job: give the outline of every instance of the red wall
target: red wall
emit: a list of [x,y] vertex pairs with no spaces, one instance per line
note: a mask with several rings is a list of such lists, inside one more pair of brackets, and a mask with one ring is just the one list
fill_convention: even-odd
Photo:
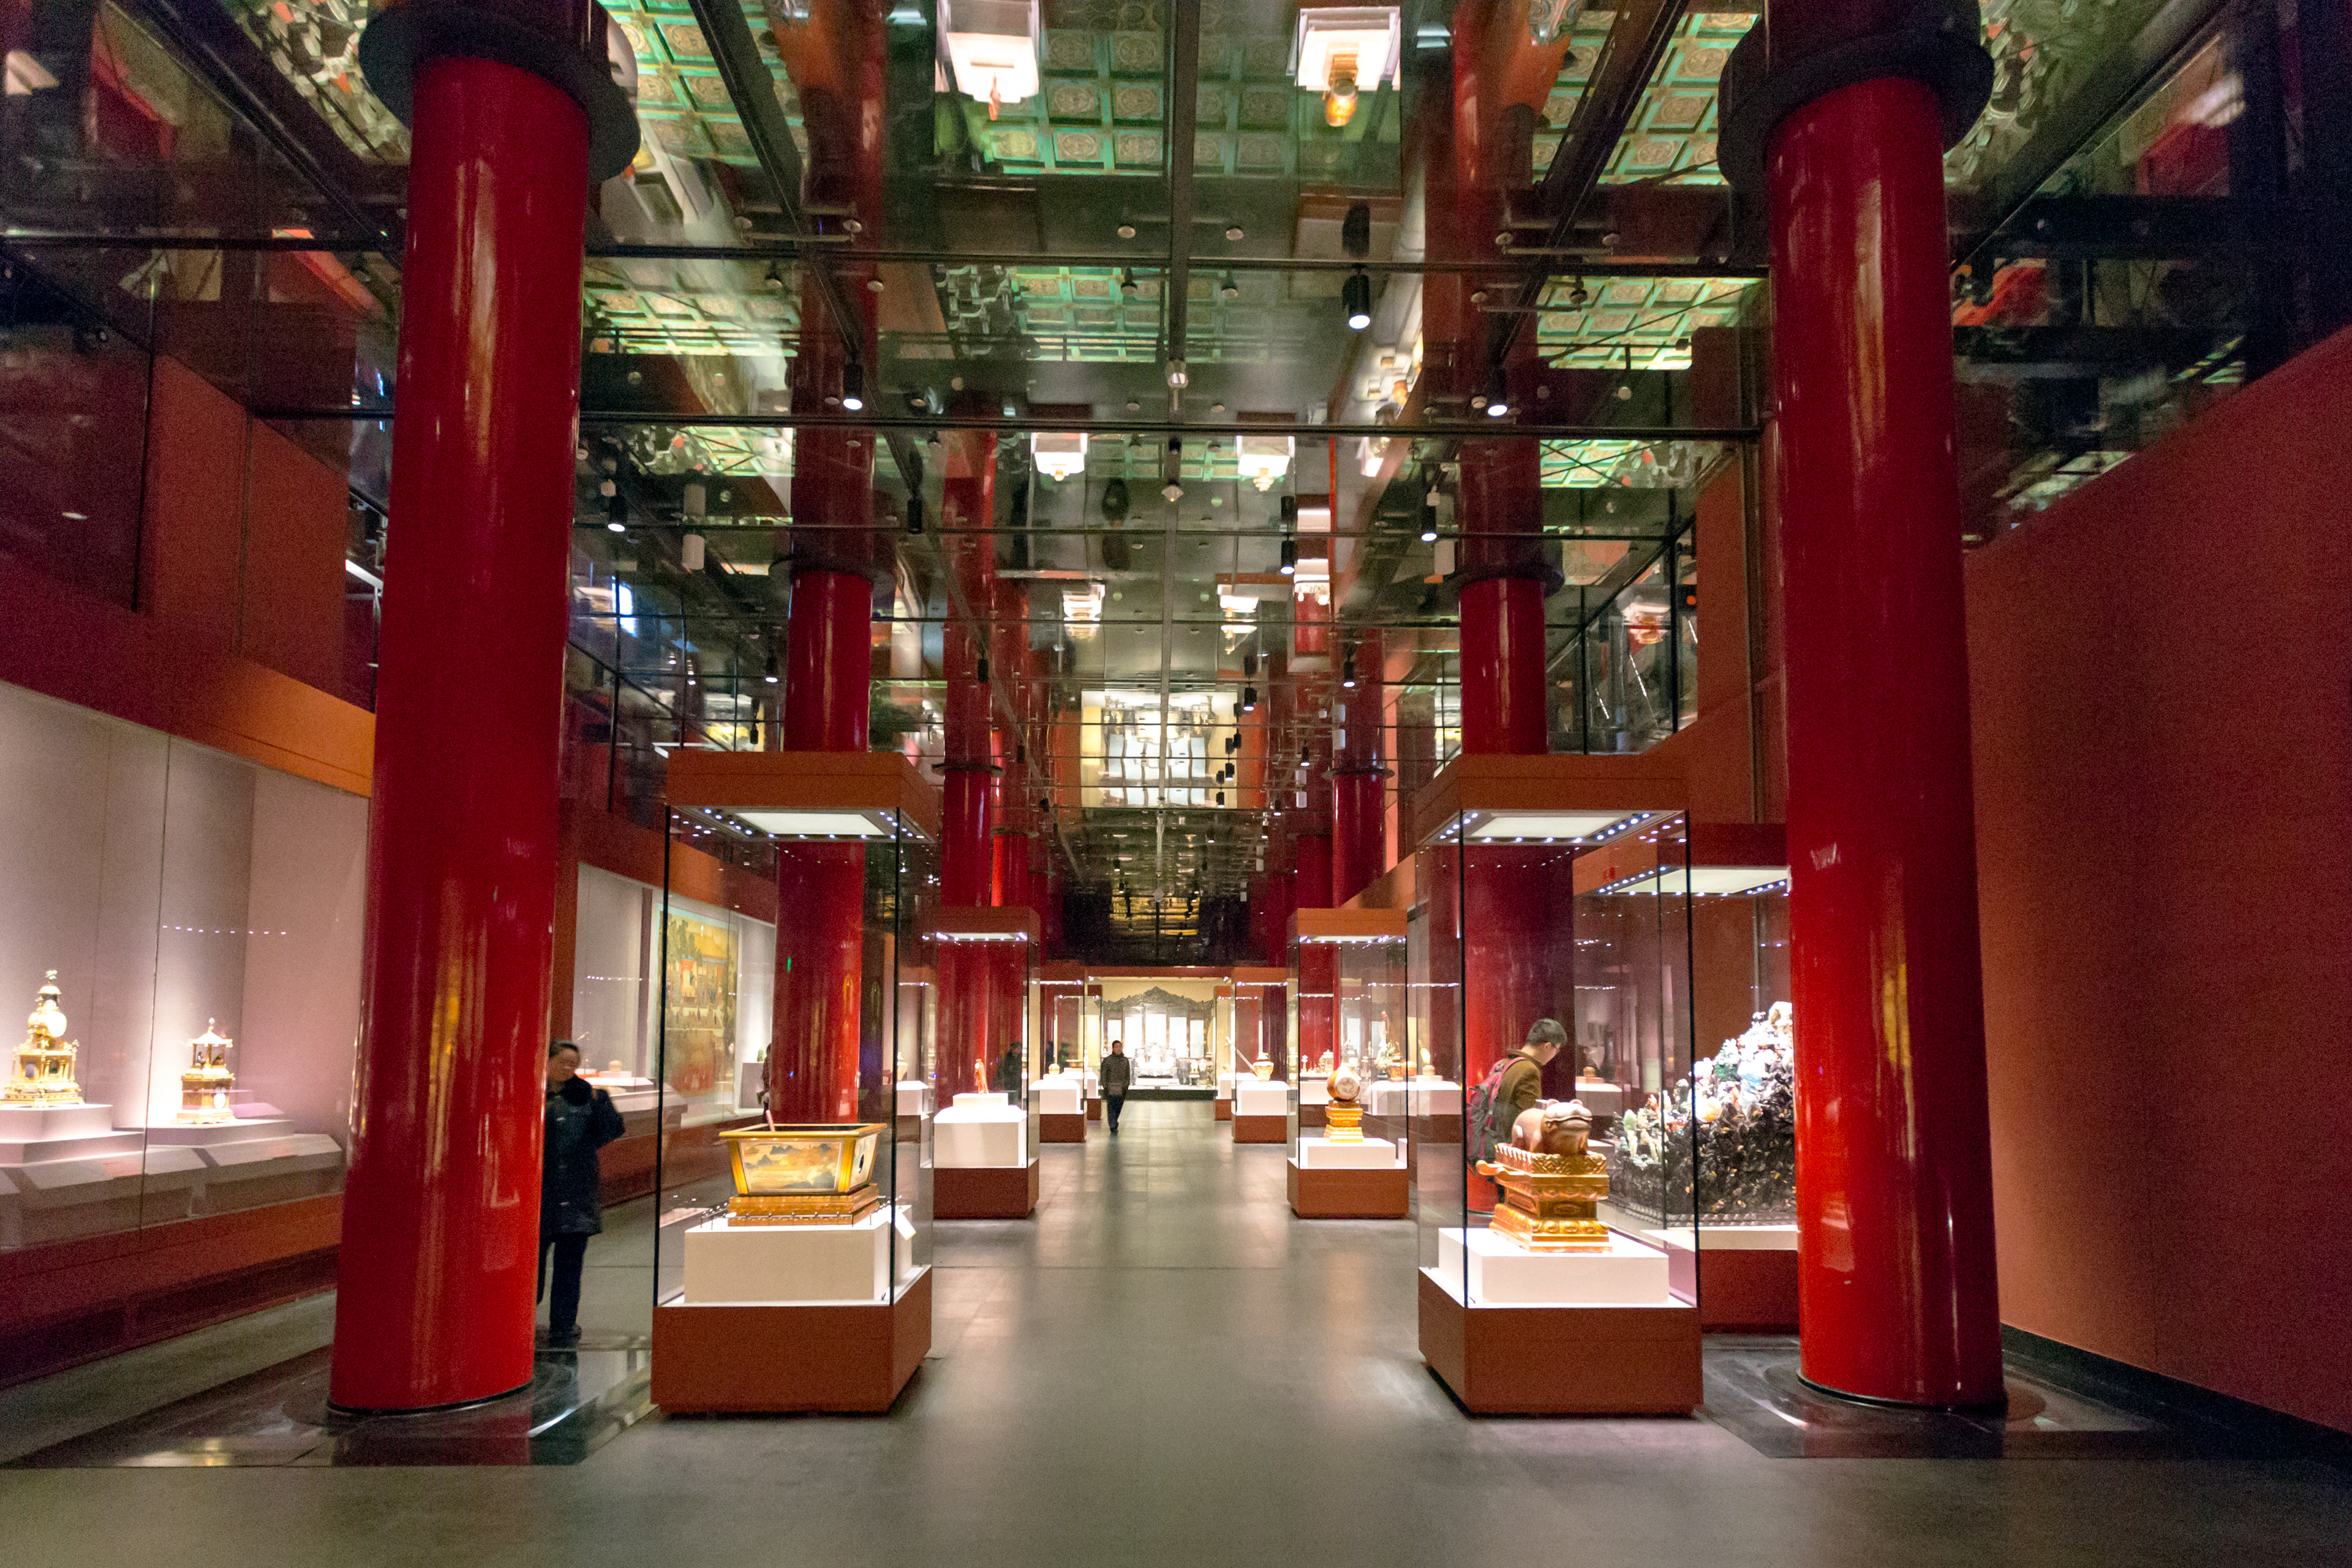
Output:
[[1979,873],[2002,1317],[2023,1330],[2340,1429],[2352,1429],[2352,1362],[2341,1337],[2352,1292],[2352,1142],[2344,1089],[2352,1082],[2352,332],[2320,345],[1968,561]]

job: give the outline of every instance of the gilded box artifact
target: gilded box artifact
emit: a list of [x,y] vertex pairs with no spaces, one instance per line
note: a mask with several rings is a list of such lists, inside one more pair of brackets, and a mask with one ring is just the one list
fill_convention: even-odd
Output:
[[837,1224],[856,1221],[881,1203],[880,1194],[870,1179],[881,1135],[888,1129],[879,1123],[769,1125],[721,1132],[730,1149],[736,1194],[729,1205],[729,1217],[734,1224]]

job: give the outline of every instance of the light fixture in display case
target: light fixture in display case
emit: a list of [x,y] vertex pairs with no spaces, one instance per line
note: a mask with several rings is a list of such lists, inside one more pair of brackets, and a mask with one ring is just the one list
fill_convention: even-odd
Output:
[[1309,6],[1299,9],[1294,40],[1290,71],[1301,89],[1323,96],[1325,123],[1337,128],[1351,121],[1360,91],[1399,79],[1402,53],[1401,9],[1395,6]]
[[1235,451],[1239,476],[1263,493],[1286,476],[1295,455],[1296,440],[1294,437],[1243,433],[1236,437]]
[[957,90],[989,106],[993,120],[1000,105],[1024,101],[1037,93],[1039,85],[1037,55],[1038,11],[1036,0],[940,0],[938,25],[940,46]]
[[1089,437],[1084,432],[1041,432],[1032,435],[1033,458],[1039,471],[1058,482],[1085,472]]
[[[919,1093],[909,1117],[902,1086],[927,1082],[935,1051],[933,1010],[921,1000],[934,975],[939,808],[937,793],[900,752],[771,752],[680,748],[670,754],[666,783],[671,823],[661,913],[658,1092],[694,1104],[701,1079],[730,1067],[745,1006],[768,1008],[757,1117],[660,1118],[652,1363],[652,1398],[670,1412],[887,1410],[929,1346],[933,1116]],[[742,898],[736,866],[773,852],[776,886],[772,975],[748,976],[730,928],[702,912]]]

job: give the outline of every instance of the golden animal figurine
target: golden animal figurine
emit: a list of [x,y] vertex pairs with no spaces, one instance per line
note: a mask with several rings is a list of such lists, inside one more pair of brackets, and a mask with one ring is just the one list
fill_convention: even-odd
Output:
[[736,1194],[729,1205],[728,1220],[736,1225],[852,1224],[879,1205],[882,1196],[870,1179],[883,1123],[852,1124],[774,1124],[720,1132],[730,1148]]
[[84,1103],[74,1076],[79,1045],[64,1038],[68,1020],[59,1007],[56,971],[51,970],[38,992],[35,1008],[29,1017],[26,1039],[14,1051],[8,1082],[0,1092],[0,1103],[63,1107]]
[[1597,1217],[1597,1204],[1610,1189],[1606,1162],[1589,1151],[1590,1113],[1580,1100],[1547,1103],[1524,1111],[1514,1124],[1511,1142],[1497,1148],[1496,1160],[1477,1162],[1478,1173],[1495,1182],[1504,1194],[1489,1228],[1535,1252],[1606,1251],[1611,1244],[1607,1226]]
[[217,1034],[214,1020],[208,1019],[205,1032],[191,1041],[192,1066],[182,1073],[183,1103],[174,1119],[177,1123],[187,1125],[226,1124],[235,1120],[229,1099],[236,1077],[227,1065],[227,1053],[235,1042]]
[[1363,1110],[1360,1100],[1363,1081],[1356,1063],[1352,1060],[1342,1062],[1327,1081],[1329,1099],[1326,1108],[1326,1135],[1328,1142],[1335,1143],[1355,1143],[1364,1142],[1361,1128]]

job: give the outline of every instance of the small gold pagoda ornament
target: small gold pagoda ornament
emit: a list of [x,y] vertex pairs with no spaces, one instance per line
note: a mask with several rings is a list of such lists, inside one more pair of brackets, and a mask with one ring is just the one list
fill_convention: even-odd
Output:
[[215,1021],[208,1018],[206,1031],[191,1041],[192,1066],[182,1073],[183,1102],[174,1121],[183,1125],[214,1125],[235,1121],[229,1097],[236,1077],[227,1065],[227,1054],[235,1042],[216,1033]]
[[0,1103],[47,1106],[73,1106],[84,1103],[74,1076],[79,1044],[64,1039],[68,1020],[59,1007],[56,970],[47,972],[46,983],[38,991],[25,1042],[14,1051],[8,1082],[0,1092]]
[[1325,1112],[1328,1142],[1334,1143],[1359,1143],[1364,1142],[1361,1128],[1363,1108],[1360,1100],[1364,1081],[1353,1059],[1343,1062],[1328,1079],[1328,1101]]
[[1597,1203],[1609,1190],[1606,1161],[1589,1151],[1590,1113],[1580,1101],[1571,1100],[1530,1107],[1515,1121],[1511,1141],[1497,1148],[1495,1161],[1477,1161],[1476,1170],[1502,1188],[1503,1201],[1496,1208],[1490,1229],[1535,1252],[1605,1251],[1612,1246],[1607,1226],[1597,1217]]

